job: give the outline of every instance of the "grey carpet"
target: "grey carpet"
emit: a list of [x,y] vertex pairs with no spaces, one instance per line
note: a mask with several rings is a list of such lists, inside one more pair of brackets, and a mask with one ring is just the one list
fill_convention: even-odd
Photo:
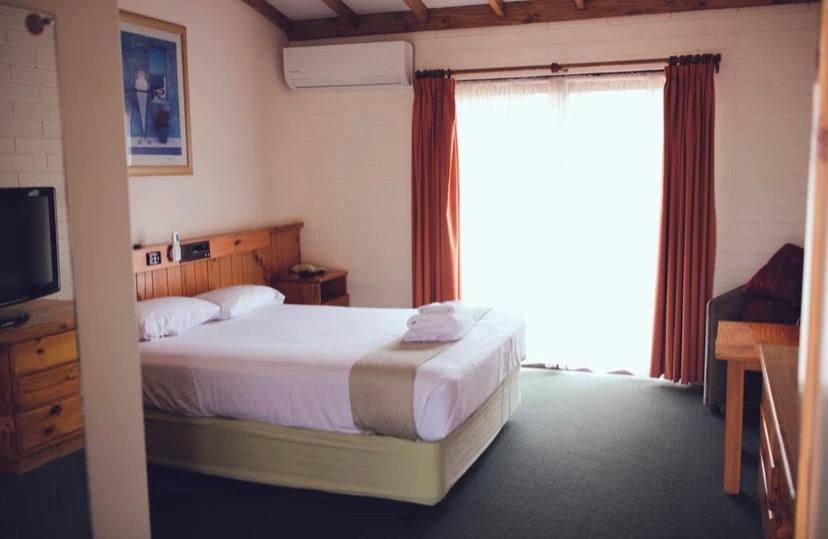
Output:
[[721,491],[723,420],[702,406],[700,390],[623,376],[606,376],[525,369],[521,377],[523,404],[490,447],[440,504],[432,507],[252,484],[149,466],[153,537],[160,538],[207,537],[462,537],[651,538],[758,538],[762,533],[756,495],[757,423],[749,421],[746,427],[742,495],[730,498]]
[[[746,425],[742,496],[728,497],[721,492],[723,420],[702,407],[700,390],[622,376],[606,376],[525,369],[521,377],[523,403],[495,441],[440,505],[433,507],[258,485],[149,466],[153,536],[157,538],[218,537],[406,537],[707,538],[761,537],[756,492],[756,464],[757,440],[755,414],[750,415]],[[0,535],[11,538],[90,537],[83,451],[21,476],[0,475]]]
[[83,539],[91,537],[84,451],[79,451],[22,475],[0,474],[0,538],[5,539]]

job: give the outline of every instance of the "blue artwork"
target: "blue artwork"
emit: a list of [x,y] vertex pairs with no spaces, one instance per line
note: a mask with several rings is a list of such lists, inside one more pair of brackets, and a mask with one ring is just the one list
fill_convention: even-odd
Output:
[[169,34],[170,39],[164,39],[161,32],[149,30],[144,34],[138,26],[122,26],[121,37],[125,114],[128,154],[130,165],[187,165],[185,133],[186,119],[183,104],[180,39],[174,34]]

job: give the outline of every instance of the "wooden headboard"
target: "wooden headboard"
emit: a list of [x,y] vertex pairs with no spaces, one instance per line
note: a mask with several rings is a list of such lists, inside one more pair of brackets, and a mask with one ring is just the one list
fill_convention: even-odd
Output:
[[[173,262],[169,257],[170,243],[139,247],[133,250],[133,264],[137,299],[142,300],[170,296],[193,296],[213,289],[240,284],[267,284],[268,277],[287,270],[301,261],[299,233],[304,223],[299,222],[277,226],[194,238],[182,239],[181,244],[210,241],[210,258],[187,262]],[[150,266],[147,262],[147,254],[154,251],[161,251],[161,264]]]

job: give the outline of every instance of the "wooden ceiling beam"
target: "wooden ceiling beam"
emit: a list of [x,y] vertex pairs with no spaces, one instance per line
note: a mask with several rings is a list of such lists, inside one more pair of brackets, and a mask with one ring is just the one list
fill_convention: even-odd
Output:
[[341,18],[346,21],[350,26],[355,28],[359,26],[359,16],[342,0],[320,0]]
[[420,22],[427,22],[429,19],[429,8],[420,0],[403,0],[410,10],[414,15]]
[[578,10],[585,10],[585,0],[574,0],[575,5]]
[[293,25],[293,21],[280,12],[280,11],[265,0],[241,0],[246,4],[274,23],[275,25],[285,31],[289,38],[292,38]]
[[504,7],[503,0],[489,0],[489,4],[493,12],[499,17],[504,17]]
[[[673,0],[669,2],[662,0],[589,0],[589,9],[581,10],[573,9],[573,0],[510,1],[502,17],[498,16],[489,4],[427,9],[427,20],[423,20],[412,11],[360,15],[360,26],[355,28],[338,18],[318,19],[293,22],[293,40],[317,39],[397,33],[500,26],[637,15],[672,13],[710,9],[721,9],[776,5],[782,3],[807,3],[808,0],[705,0],[703,6],[696,0]],[[418,0],[405,0],[409,6],[413,3],[423,4]]]

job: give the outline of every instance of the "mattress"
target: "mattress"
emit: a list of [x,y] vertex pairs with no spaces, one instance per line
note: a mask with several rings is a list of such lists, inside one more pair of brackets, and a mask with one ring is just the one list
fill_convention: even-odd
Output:
[[[361,433],[353,421],[350,408],[349,377],[351,366],[364,355],[400,337],[406,329],[406,321],[415,311],[411,309],[384,309],[273,304],[230,320],[210,322],[181,335],[140,344],[144,401],[146,406],[171,414],[204,417],[221,417],[261,422],[273,425],[343,433]],[[440,441],[473,414],[511,373],[518,368],[525,355],[523,320],[492,309],[475,326],[469,335],[440,353],[418,369],[414,389],[414,414],[417,433],[425,441]]]

